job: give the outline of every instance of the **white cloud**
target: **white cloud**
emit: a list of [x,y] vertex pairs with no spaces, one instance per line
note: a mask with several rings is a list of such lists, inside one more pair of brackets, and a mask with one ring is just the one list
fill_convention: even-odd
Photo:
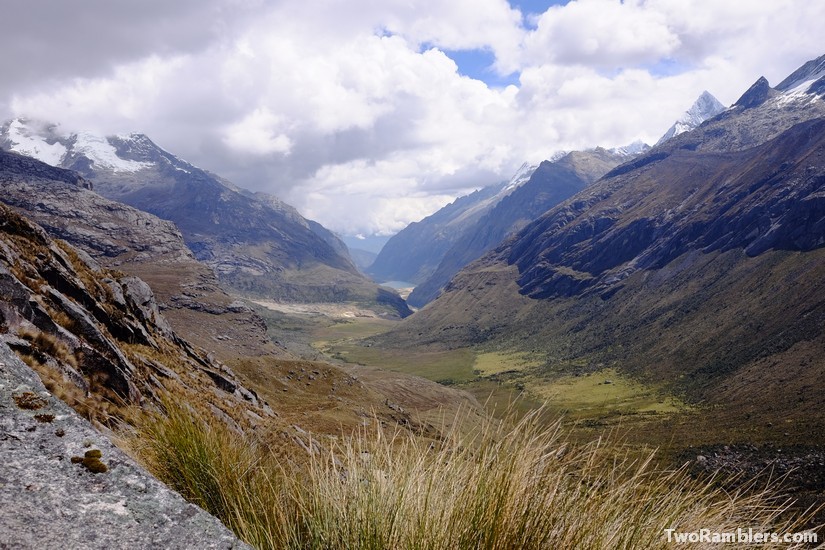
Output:
[[[108,51],[91,38],[84,44],[67,43],[74,56],[94,49],[93,65],[37,61],[24,73],[17,67],[0,88],[0,109],[60,122],[65,130],[88,130],[101,133],[144,132],[168,150],[250,189],[271,191],[331,228],[344,233],[387,233],[426,215],[466,190],[508,178],[524,160],[539,161],[560,149],[622,145],[640,137],[654,142],[705,88],[729,105],[762,73],[775,84],[804,61],[822,54],[819,24],[825,17],[825,3],[799,0],[746,1],[682,0],[577,0],[538,16],[535,29],[522,28],[520,15],[503,0],[371,0],[300,2],[289,0],[210,0],[203,15],[197,2],[185,2],[173,10],[155,1],[139,16],[104,9],[108,40],[116,40],[120,26],[128,42]],[[444,49],[480,48],[493,52],[499,72],[519,71],[519,85],[499,89],[460,75]],[[50,36],[33,26],[0,37],[5,51],[34,51],[39,48],[17,46],[21,35]],[[62,13],[64,27],[90,16],[79,9]],[[155,52],[134,38],[141,31],[162,46]],[[175,23],[150,27],[154,15]],[[10,88],[17,75],[25,85]],[[201,30],[186,29],[188,18]],[[59,46],[44,41],[42,48]]]
[[278,132],[278,128],[282,125],[282,117],[274,114],[265,108],[260,108],[247,115],[240,121],[229,126],[226,131],[224,141],[230,148],[241,154],[248,153],[259,155],[265,155],[273,153],[289,154],[293,143],[286,134]]
[[547,63],[572,64],[582,64],[594,67],[610,67],[651,62],[673,53],[680,43],[680,39],[669,26],[665,14],[648,8],[643,3],[630,1],[622,3],[611,0],[578,0],[564,6],[553,6],[537,19],[537,29],[525,38],[525,62],[531,65],[539,65]]

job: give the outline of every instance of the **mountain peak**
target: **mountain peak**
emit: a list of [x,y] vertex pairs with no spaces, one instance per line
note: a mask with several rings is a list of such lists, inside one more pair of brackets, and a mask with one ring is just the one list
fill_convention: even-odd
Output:
[[697,99],[688,110],[684,113],[659,140],[656,145],[658,145],[680,134],[690,131],[702,124],[704,121],[714,117],[726,109],[724,105],[720,102],[711,94],[707,91],[703,91]]
[[825,77],[825,54],[815,59],[808,61],[777,85],[775,89],[782,92],[787,92],[792,90],[805,84],[809,84]]
[[624,146],[609,149],[608,152],[625,157],[636,156],[645,152],[651,147],[641,140],[637,139],[631,143]]
[[759,106],[769,99],[777,94],[776,90],[770,87],[767,79],[763,75],[734,103],[733,107],[739,107],[745,110]]

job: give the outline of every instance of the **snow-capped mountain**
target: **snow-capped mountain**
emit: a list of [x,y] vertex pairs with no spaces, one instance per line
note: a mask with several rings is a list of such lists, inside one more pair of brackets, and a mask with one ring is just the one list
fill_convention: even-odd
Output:
[[822,94],[825,90],[825,54],[816,59],[809,61],[802,66],[777,85],[775,89],[785,93],[795,93]]
[[656,145],[661,144],[670,139],[680,134],[690,131],[697,127],[703,122],[715,116],[724,111],[726,107],[707,91],[703,92],[690,108],[677,120],[659,140]]
[[500,193],[508,194],[528,181],[539,165],[531,164],[525,161],[521,166],[507,183]]
[[145,135],[137,133],[104,137],[86,133],[64,133],[57,125],[24,119],[15,119],[0,126],[0,148],[34,157],[53,166],[74,170],[93,183],[96,192],[109,199],[121,202],[175,223],[195,257],[209,265],[224,284],[242,293],[287,301],[355,301],[370,307],[376,304],[403,315],[409,311],[398,296],[390,296],[358,272],[341,240],[317,223],[302,217],[296,209],[269,195],[244,190],[165,151]]
[[637,140],[625,146],[608,149],[610,150],[608,152],[625,157],[635,157],[645,152],[650,149],[649,145],[640,140]]
[[131,160],[118,155],[118,149],[116,145],[139,140],[144,137],[139,134],[124,136],[101,137],[88,133],[62,133],[57,125],[21,118],[17,118],[6,123],[0,130],[0,139],[4,141],[2,148],[34,158],[56,167],[67,167],[82,156],[90,166],[97,169],[109,170],[116,173],[133,173],[149,167],[150,163]]

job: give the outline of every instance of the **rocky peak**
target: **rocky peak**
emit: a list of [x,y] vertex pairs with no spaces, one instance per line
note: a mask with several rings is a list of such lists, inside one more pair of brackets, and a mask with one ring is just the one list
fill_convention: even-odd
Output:
[[733,105],[734,108],[739,108],[743,110],[751,109],[763,104],[769,99],[777,95],[776,89],[771,88],[766,78],[762,75]]
[[658,145],[678,135],[695,129],[705,121],[717,115],[725,110],[725,106],[707,91],[703,92],[692,105],[671,127],[659,140],[656,145]]

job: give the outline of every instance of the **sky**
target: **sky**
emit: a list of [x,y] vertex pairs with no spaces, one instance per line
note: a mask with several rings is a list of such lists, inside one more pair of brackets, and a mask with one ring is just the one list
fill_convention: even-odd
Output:
[[270,192],[341,235],[389,235],[474,189],[506,180],[525,162],[537,163],[561,150],[622,146],[639,139],[653,144],[705,89],[729,106],[761,75],[774,85],[807,60],[825,54],[821,33],[825,2],[805,0],[519,0],[141,0],[1,0],[4,25],[0,38],[0,119],[21,116],[58,123],[64,132],[87,131],[104,135],[143,132],[169,152],[251,190]]

